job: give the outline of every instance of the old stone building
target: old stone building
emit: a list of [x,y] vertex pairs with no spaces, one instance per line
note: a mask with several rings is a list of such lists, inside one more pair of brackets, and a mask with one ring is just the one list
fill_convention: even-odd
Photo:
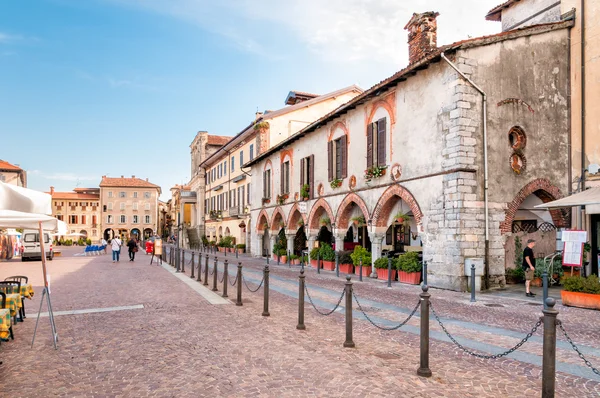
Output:
[[0,159],[0,181],[9,184],[23,187],[27,187],[27,175],[26,171],[21,168],[18,164],[14,165],[6,161]]
[[79,234],[65,237],[76,241],[80,238],[93,240],[91,242],[97,242],[101,239],[100,220],[101,215],[100,200],[100,188],[77,188],[70,192],[59,192],[54,190],[53,186],[48,193],[52,196],[52,215],[67,224],[67,230],[69,234]]
[[[568,42],[573,21],[560,21],[511,30],[496,35],[466,40],[441,47],[436,46],[436,13],[414,14],[408,24],[410,65],[246,163],[255,179],[251,192],[252,231],[259,238],[252,243],[252,254],[261,255],[272,253],[274,236],[282,231],[286,234],[289,249],[295,250],[298,235],[305,232],[309,250],[324,230],[332,233],[336,248],[350,248],[359,242],[371,251],[374,262],[383,252],[421,251],[429,265],[428,283],[433,286],[457,290],[466,289],[465,262],[468,258],[483,259],[485,280],[491,287],[503,285],[505,269],[504,233],[509,232],[526,203],[542,203],[562,196],[568,190],[569,128],[568,88],[569,84]],[[541,215],[559,227],[565,225],[565,214],[558,210]],[[409,218],[410,223],[398,223],[400,218]]]

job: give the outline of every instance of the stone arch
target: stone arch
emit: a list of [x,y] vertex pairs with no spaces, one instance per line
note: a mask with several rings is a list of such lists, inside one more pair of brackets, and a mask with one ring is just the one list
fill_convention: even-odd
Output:
[[290,210],[287,222],[287,228],[290,229],[295,229],[299,228],[297,223],[301,218],[306,226],[307,223],[307,218],[306,214],[304,214],[300,213],[298,204],[296,203],[295,203]]
[[[559,188],[552,184],[548,179],[543,178],[539,178],[530,182],[523,187],[511,202],[509,202],[505,214],[505,220],[500,223],[500,229],[502,233],[508,233],[512,231],[512,224],[518,210],[527,197],[534,194],[545,203],[562,198],[562,194]],[[562,227],[567,226],[568,217],[568,213],[564,213],[559,209],[554,209],[549,211],[556,227]]]
[[265,209],[262,209],[259,214],[257,218],[256,229],[257,233],[264,233],[265,231],[264,225],[266,224],[270,224],[269,220],[270,220],[268,215]]
[[335,132],[338,128],[342,129],[347,138],[347,144],[350,144],[350,136],[349,131],[345,123],[345,121],[338,121],[330,128],[328,136],[328,142],[332,140]]
[[386,110],[390,117],[390,125],[394,125],[396,123],[395,108],[395,92],[390,95],[385,97],[386,98],[379,99],[373,102],[367,120],[367,124],[371,123],[378,108],[382,107]]
[[396,202],[395,202],[394,197],[398,197],[408,204],[417,225],[420,226],[422,221],[423,215],[417,202],[413,195],[405,188],[398,184],[389,187],[382,195],[378,201],[371,217],[375,226],[378,227],[387,227],[388,218]]
[[322,208],[327,214],[330,220],[335,220],[332,210],[330,206],[324,198],[319,198],[311,208],[308,218],[308,229],[315,230],[319,229],[319,220],[317,216],[320,212],[317,211]]
[[356,204],[361,210],[365,218],[365,221],[368,221],[370,217],[370,213],[365,202],[360,196],[353,192],[347,194],[339,206],[337,211],[335,224],[336,228],[340,229],[347,230],[349,226],[349,221],[352,210],[352,203]]
[[287,219],[281,207],[279,206],[277,207],[276,207],[274,211],[271,219],[270,228],[273,231],[279,231],[282,227],[277,225],[279,221],[286,223]]

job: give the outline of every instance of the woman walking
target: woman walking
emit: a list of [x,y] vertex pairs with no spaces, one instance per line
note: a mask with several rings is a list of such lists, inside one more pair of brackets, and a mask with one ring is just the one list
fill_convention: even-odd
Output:
[[127,244],[128,248],[130,261],[133,262],[135,257],[135,253],[136,253],[138,249],[137,247],[137,243],[134,237],[131,237]]
[[118,262],[119,262],[120,252],[122,244],[122,243],[117,234],[111,241],[111,245],[113,256],[113,263]]

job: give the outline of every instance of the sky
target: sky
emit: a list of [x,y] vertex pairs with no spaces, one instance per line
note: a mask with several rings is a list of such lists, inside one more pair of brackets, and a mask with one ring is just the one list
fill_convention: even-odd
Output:
[[0,158],[28,170],[28,188],[46,191],[53,185],[57,191],[70,191],[77,187],[97,187],[103,175],[146,178],[162,187],[162,200],[170,199],[169,187],[190,181],[190,144],[198,131],[204,130],[216,135],[234,136],[254,119],[255,112],[282,108],[289,90],[323,94],[354,84],[366,89],[405,67],[408,59],[407,33],[403,28],[414,12],[438,11],[438,45],[499,32],[500,23],[485,21],[484,16],[499,0],[284,0],[0,0]]

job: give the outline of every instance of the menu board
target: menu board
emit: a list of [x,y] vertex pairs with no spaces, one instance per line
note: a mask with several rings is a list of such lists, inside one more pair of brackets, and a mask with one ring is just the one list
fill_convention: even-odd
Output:
[[587,240],[587,231],[573,230],[568,231],[563,231],[561,239],[564,243],[563,256],[563,266],[580,267],[583,265],[583,260],[584,244]]
[[158,256],[162,255],[162,239],[155,239],[154,244],[154,255]]

